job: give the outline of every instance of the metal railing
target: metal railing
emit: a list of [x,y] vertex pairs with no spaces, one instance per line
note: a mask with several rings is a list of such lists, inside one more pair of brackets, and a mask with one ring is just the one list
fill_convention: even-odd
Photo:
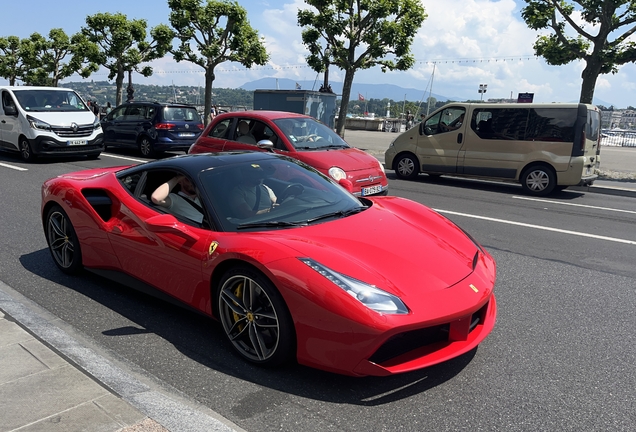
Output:
[[636,131],[619,131],[606,130],[602,131],[601,144],[603,146],[636,147]]

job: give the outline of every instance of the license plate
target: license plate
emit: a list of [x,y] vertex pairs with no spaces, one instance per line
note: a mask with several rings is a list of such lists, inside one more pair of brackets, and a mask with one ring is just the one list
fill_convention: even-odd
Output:
[[182,137],[193,137],[196,135],[193,133],[189,132],[185,132],[183,133],[179,133],[179,136]]
[[382,192],[382,186],[380,185],[376,185],[374,186],[373,186],[362,188],[362,194],[363,196],[370,195]]
[[85,145],[89,144],[87,140],[69,140],[68,142],[67,140],[67,145],[72,146],[76,146]]

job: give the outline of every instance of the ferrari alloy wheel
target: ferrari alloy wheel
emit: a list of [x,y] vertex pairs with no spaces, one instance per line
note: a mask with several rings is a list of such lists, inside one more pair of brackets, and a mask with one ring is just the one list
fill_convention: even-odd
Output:
[[556,177],[551,168],[543,165],[532,165],[523,172],[520,180],[523,188],[529,194],[537,196],[544,196],[550,194],[554,189],[556,185]]
[[248,360],[261,365],[276,366],[288,360],[291,354],[293,345],[293,325],[287,308],[282,298],[270,281],[262,275],[249,267],[239,266],[226,273],[221,281],[217,297],[218,315],[226,335],[238,353]]
[[19,146],[20,154],[23,160],[27,162],[31,162],[35,160],[36,156],[33,152],[32,148],[28,140],[27,139],[22,137],[19,142]]
[[68,217],[61,207],[55,206],[48,211],[45,224],[47,242],[52,256],[56,265],[64,272],[70,274],[77,273],[82,267],[82,262],[79,242],[73,227]]
[[154,149],[153,149],[151,141],[146,137],[142,137],[139,141],[139,149],[141,153],[144,157],[146,157],[150,158],[154,156]]
[[404,179],[412,179],[417,177],[419,171],[418,168],[418,163],[416,159],[413,155],[409,154],[403,154],[398,156],[395,165],[396,165],[395,172],[398,177]]

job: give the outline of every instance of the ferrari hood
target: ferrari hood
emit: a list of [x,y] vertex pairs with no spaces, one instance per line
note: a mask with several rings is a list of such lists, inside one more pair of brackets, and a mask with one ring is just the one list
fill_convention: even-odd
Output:
[[356,148],[348,148],[344,149],[337,149],[318,151],[305,151],[299,152],[293,156],[311,166],[325,171],[334,166],[337,166],[347,172],[362,170],[375,169],[379,170],[378,162],[376,158],[365,152]]
[[311,258],[336,271],[367,283],[375,285],[398,296],[410,295],[440,290],[455,284],[470,275],[477,247],[463,232],[447,219],[424,206],[389,197],[377,200],[374,206],[356,215],[317,225],[299,229],[280,231],[279,234],[288,233],[276,240],[297,251],[298,257]]

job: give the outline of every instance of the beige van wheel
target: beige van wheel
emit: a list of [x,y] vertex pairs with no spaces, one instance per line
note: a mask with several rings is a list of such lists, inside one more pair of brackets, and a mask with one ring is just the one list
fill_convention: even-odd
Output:
[[395,167],[395,172],[398,178],[407,179],[411,179],[416,178],[419,172],[419,168],[418,163],[416,157],[410,154],[400,154],[396,159],[394,163]]
[[549,167],[545,165],[532,165],[524,170],[521,176],[520,180],[523,188],[528,194],[536,196],[544,196],[550,194],[554,189],[556,185],[556,176],[553,170]]

